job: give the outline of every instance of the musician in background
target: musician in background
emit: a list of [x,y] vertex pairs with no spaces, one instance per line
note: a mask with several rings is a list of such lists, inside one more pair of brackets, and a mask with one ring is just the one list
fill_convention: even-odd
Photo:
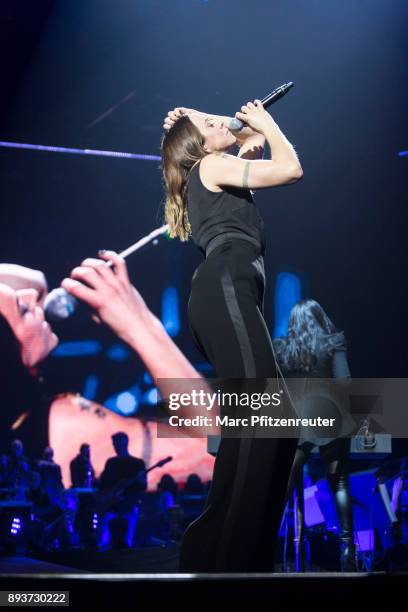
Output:
[[[99,490],[101,494],[108,494],[116,484],[123,483],[120,493],[113,498],[113,502],[99,519],[98,532],[98,548],[107,548],[112,544],[116,548],[128,547],[132,548],[134,544],[134,538],[138,514],[138,503],[141,493],[147,489],[146,468],[144,461],[131,455],[128,450],[128,435],[124,432],[118,432],[112,435],[112,441],[116,456],[108,459],[99,480]],[[130,480],[134,481],[128,486],[125,484]]]
[[[349,475],[350,434],[354,423],[347,413],[337,413],[337,405],[324,395],[321,397],[317,396],[305,397],[297,406],[298,416],[307,418],[319,416],[324,417],[335,416],[342,421],[342,436],[338,431],[334,438],[324,437],[321,432],[309,427],[302,430],[290,476],[288,487],[288,498],[296,491],[297,504],[296,513],[299,531],[296,543],[299,552],[300,562],[299,569],[303,569],[304,545],[304,528],[303,469],[314,447],[318,446],[320,457],[326,466],[326,478],[333,494],[340,525],[341,555],[341,571],[356,571],[353,513],[350,490]],[[285,376],[300,379],[340,379],[344,382],[350,379],[350,373],[347,357],[347,345],[344,333],[338,330],[318,302],[310,299],[298,302],[293,308],[289,317],[287,337],[274,339],[274,345],[278,362]]]
[[7,482],[8,486],[22,489],[29,488],[31,481],[31,473],[32,471],[28,459],[24,455],[24,448],[21,440],[15,439],[11,445],[11,453],[7,458]]
[[86,443],[81,444],[79,454],[70,462],[70,470],[72,486],[80,488],[90,488],[94,485],[95,473],[91,462],[90,453],[90,445]]
[[402,458],[400,465],[400,471],[397,477],[394,481],[392,491],[392,507],[398,519],[399,535],[403,545],[408,546],[408,458]]
[[48,491],[52,489],[62,490],[63,486],[61,467],[54,460],[54,451],[51,447],[47,446],[44,450],[42,459],[38,460],[37,465],[37,470],[41,478],[41,484],[42,488]]
[[0,487],[2,488],[7,486],[8,470],[8,460],[7,455],[3,454],[0,457]]
[[95,537],[93,529],[93,518],[95,510],[95,499],[93,487],[96,485],[94,469],[91,462],[90,444],[82,443],[80,447],[78,455],[70,462],[70,470],[72,486],[78,492],[78,507],[74,524],[74,528],[80,542],[84,546],[94,546],[95,542]]

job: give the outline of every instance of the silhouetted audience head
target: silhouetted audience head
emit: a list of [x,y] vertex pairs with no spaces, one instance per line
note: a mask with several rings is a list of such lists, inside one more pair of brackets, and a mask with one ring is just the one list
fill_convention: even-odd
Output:
[[407,459],[406,457],[402,459],[400,463],[400,476],[404,479],[408,479],[408,457]]
[[169,474],[164,474],[161,479],[157,486],[158,491],[162,493],[166,491],[175,494],[178,492],[178,486],[176,482],[173,477]]
[[82,443],[80,447],[80,455],[85,459],[89,459],[90,455],[90,445],[86,443]]
[[117,432],[111,436],[113,445],[116,453],[119,455],[122,454],[126,454],[128,449],[128,444],[129,440],[128,435],[124,432]]
[[11,445],[11,449],[12,455],[16,457],[20,457],[23,455],[24,449],[22,441],[18,439],[16,439],[12,441]]
[[54,455],[54,451],[51,447],[47,446],[44,450],[43,455],[43,459],[46,461],[52,462],[53,460]]
[[187,478],[184,488],[184,492],[190,494],[195,495],[199,495],[204,493],[205,489],[204,484],[201,479],[197,474],[190,474]]

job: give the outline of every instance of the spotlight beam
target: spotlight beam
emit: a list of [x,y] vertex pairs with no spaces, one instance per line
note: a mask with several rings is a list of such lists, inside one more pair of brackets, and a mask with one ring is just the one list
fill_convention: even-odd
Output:
[[149,161],[161,161],[161,157],[156,155],[138,154],[122,152],[99,150],[85,149],[50,146],[25,143],[21,143],[5,141],[0,141],[0,147],[7,148],[52,152],[70,154],[89,155],[105,157],[110,157],[134,159]]

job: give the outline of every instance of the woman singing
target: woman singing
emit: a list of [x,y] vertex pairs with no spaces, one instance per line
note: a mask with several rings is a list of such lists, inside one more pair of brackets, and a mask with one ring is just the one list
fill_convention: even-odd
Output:
[[[252,199],[252,190],[294,183],[302,177],[302,169],[294,149],[259,100],[245,104],[235,116],[246,124],[241,132],[232,133],[228,127],[230,119],[181,108],[169,112],[164,124],[166,131],[162,141],[162,163],[166,194],[165,214],[171,236],[186,240],[190,235],[205,257],[193,275],[188,311],[190,328],[197,346],[212,365],[218,379],[265,379],[277,376],[272,342],[263,316],[263,300],[265,287],[263,222]],[[223,438],[216,459],[212,484],[203,514],[189,526],[183,538],[180,570],[193,572],[272,571],[274,566],[273,549],[281,518],[287,484],[297,442],[287,439]],[[272,160],[261,159],[265,142],[271,147]],[[227,153],[235,143],[241,147],[237,156]]]
[[[350,379],[350,373],[346,355],[346,340],[343,332],[338,331],[319,303],[311,299],[303,300],[294,306],[290,314],[287,337],[274,341],[278,362],[285,376],[300,379],[304,377],[323,379]],[[297,502],[296,513],[297,526],[298,569],[304,569],[304,510],[303,487],[303,468],[315,446],[319,448],[320,457],[325,463],[327,480],[333,493],[341,530],[340,537],[342,545],[341,564],[342,571],[356,571],[352,504],[351,501],[348,469],[350,448],[350,434],[355,427],[355,423],[347,412],[343,411],[341,418],[341,435],[333,438],[319,436],[319,432],[309,428],[303,430],[296,453],[288,488],[288,497],[295,489]],[[327,392],[321,394],[313,392],[308,398],[305,393],[298,409],[301,417],[316,416],[334,416],[339,408]],[[319,382],[311,388],[318,389]]]

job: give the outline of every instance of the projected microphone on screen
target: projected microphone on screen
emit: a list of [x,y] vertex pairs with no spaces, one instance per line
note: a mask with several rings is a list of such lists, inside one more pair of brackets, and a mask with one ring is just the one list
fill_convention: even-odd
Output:
[[[63,288],[59,287],[51,291],[46,298],[44,304],[44,310],[47,320],[52,321],[56,321],[69,318],[76,310],[79,302]],[[166,233],[168,229],[168,225],[166,224],[154,230],[118,254],[123,258],[125,258],[138,250],[147,244],[153,241],[154,245],[158,237]],[[111,261],[104,265],[111,266]]]

